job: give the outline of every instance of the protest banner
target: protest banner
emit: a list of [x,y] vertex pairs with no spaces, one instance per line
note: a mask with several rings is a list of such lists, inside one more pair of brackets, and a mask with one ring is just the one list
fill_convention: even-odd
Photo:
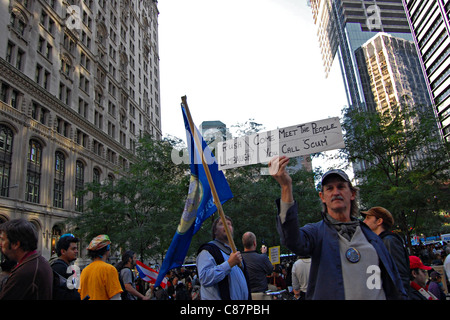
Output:
[[340,123],[338,117],[333,117],[328,119],[287,127],[241,137],[224,141],[217,144],[217,160],[219,163],[219,170],[229,169],[253,164],[269,162],[272,157],[279,156],[296,157],[345,147]]

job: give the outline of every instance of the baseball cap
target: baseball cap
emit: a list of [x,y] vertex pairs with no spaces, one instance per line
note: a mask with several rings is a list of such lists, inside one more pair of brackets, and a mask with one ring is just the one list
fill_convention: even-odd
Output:
[[366,211],[361,212],[361,214],[365,219],[367,215],[368,216],[373,216],[377,218],[382,218],[383,220],[383,224],[385,224],[389,228],[393,226],[394,222],[394,220],[392,214],[386,209],[382,207],[373,207]]
[[322,176],[322,180],[321,182],[322,186],[324,185],[324,181],[328,178],[333,175],[337,175],[338,176],[347,182],[350,182],[350,180],[348,176],[343,170],[337,169],[333,169],[328,171]]
[[417,269],[428,270],[432,270],[432,268],[424,265],[419,257],[415,256],[411,256],[409,257],[410,263],[410,269]]

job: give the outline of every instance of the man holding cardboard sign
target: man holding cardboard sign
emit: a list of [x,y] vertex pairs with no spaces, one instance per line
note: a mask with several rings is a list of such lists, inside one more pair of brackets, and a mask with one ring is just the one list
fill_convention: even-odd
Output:
[[279,212],[277,219],[277,227],[283,244],[296,254],[303,256],[310,255],[312,259],[310,275],[306,299],[357,300],[407,299],[400,277],[392,259],[380,238],[363,223],[355,218],[360,213],[356,201],[357,189],[353,187],[346,173],[340,170],[330,170],[322,176],[322,188],[319,195],[323,205],[323,220],[298,228],[297,214],[298,209],[297,204],[293,197],[292,180],[286,169],[290,159],[285,156],[273,158],[269,163],[269,172],[280,185],[281,189],[281,199],[276,200]]

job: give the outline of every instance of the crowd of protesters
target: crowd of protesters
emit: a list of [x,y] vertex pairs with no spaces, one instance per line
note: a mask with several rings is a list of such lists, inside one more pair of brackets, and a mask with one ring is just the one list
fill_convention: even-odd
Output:
[[[92,262],[81,271],[73,265],[78,253],[78,239],[72,234],[62,235],[56,246],[58,257],[47,261],[36,251],[37,236],[31,223],[22,219],[14,219],[0,226],[0,244],[6,259],[2,262],[0,280],[0,299],[42,299],[65,300],[95,299],[150,300],[201,300],[200,281],[195,264],[185,266],[169,271],[165,288],[159,287],[155,288],[152,284],[141,279],[135,268],[135,254],[131,251],[125,252],[120,263],[114,266],[108,262],[111,242],[107,235],[99,235],[92,240],[87,249]],[[410,255],[411,268],[422,271],[411,272],[418,279],[423,276],[424,288],[435,297],[445,301],[446,295],[441,287],[443,283],[449,278],[432,268],[442,266],[450,251],[450,243],[438,242],[433,244],[413,246]],[[286,290],[300,300],[304,299],[308,281],[309,265],[303,272],[303,280],[296,269],[297,263],[308,259],[291,255],[281,258],[281,263],[274,266],[271,272],[266,272],[267,290]],[[267,252],[263,245],[261,251],[263,255]]]
[[433,242],[428,244],[422,243],[412,246],[412,253],[410,254],[417,256],[422,260],[424,264],[431,265],[443,265],[443,264],[448,253],[446,250],[449,250],[450,247],[450,243],[439,241]]
[[195,269],[182,268],[168,272],[164,287],[155,287],[139,278],[136,272],[136,254],[130,250],[125,252],[120,263],[114,266],[109,262],[111,251],[111,240],[105,233],[94,237],[87,248],[88,255],[92,260],[82,271],[72,263],[77,259],[79,240],[72,233],[61,236],[56,246],[57,258],[48,262],[37,250],[38,236],[32,223],[24,219],[13,219],[0,225],[0,248],[6,260],[2,262],[2,272],[0,280],[0,300],[59,300],[197,300],[201,299],[264,300],[266,289],[273,291],[284,290],[292,291],[297,299],[345,299],[349,300],[396,299],[447,300],[443,287],[447,284],[450,269],[450,244],[442,242],[418,245],[408,252],[402,238],[391,231],[394,221],[392,214],[385,208],[374,207],[360,213],[357,202],[357,190],[343,170],[331,170],[323,175],[319,195],[323,205],[323,220],[298,228],[298,203],[293,199],[292,180],[286,170],[289,158],[281,157],[269,162],[269,172],[281,186],[281,196],[276,202],[278,210],[276,225],[282,244],[299,257],[298,261],[286,260],[271,269],[264,246],[257,254],[256,235],[249,231],[243,235],[244,252],[232,250],[229,235],[233,236],[233,223],[230,217],[219,217],[212,224],[212,240],[202,245],[198,250]]

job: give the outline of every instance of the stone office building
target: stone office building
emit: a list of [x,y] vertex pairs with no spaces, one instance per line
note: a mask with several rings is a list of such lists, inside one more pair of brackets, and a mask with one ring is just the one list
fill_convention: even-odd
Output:
[[38,248],[46,258],[50,258],[56,241],[64,231],[63,223],[68,216],[80,213],[86,200],[76,196],[76,191],[82,188],[85,183],[117,178],[123,168],[127,168],[132,161],[137,141],[142,134],[149,133],[159,140],[161,133],[159,90],[158,20],[157,0],[10,0],[0,2],[0,30],[2,34],[0,41],[0,223],[12,219],[22,217],[32,222],[38,230],[39,240]]

